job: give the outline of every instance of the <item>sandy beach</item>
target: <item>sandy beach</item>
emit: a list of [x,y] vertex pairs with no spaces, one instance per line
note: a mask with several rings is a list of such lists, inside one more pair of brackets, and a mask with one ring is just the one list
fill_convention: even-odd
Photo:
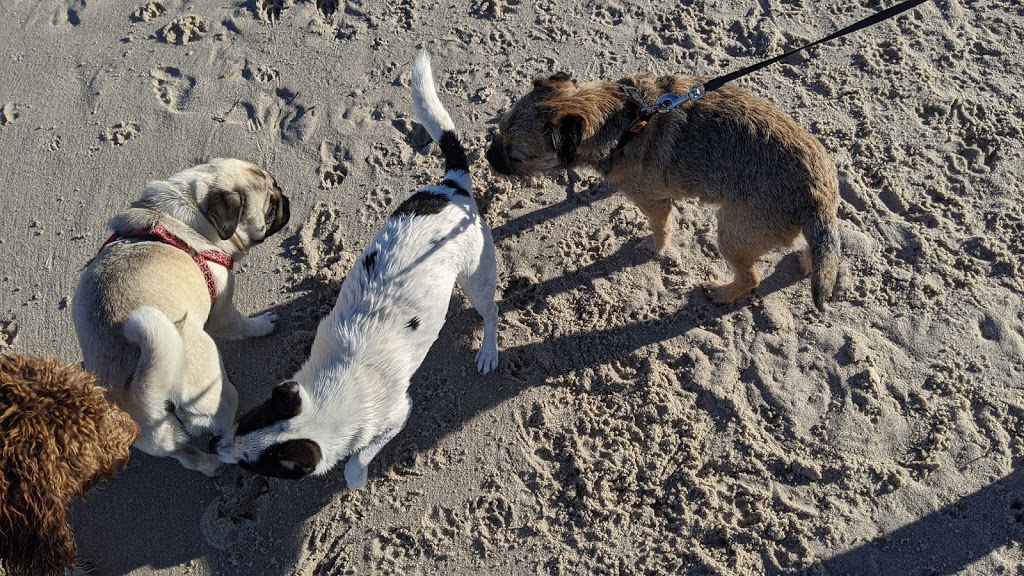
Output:
[[273,173],[291,200],[291,223],[237,266],[236,306],[248,315],[271,309],[282,317],[277,334],[219,346],[244,412],[304,362],[319,320],[330,310],[346,273],[390,211],[415,190],[441,176],[441,156],[413,115],[408,84],[411,63],[421,47],[431,50],[438,88],[469,150],[479,203],[497,246],[500,367],[485,378],[472,365],[481,334],[479,317],[459,291],[453,293],[447,324],[412,383],[413,411],[406,428],[372,463],[367,488],[349,492],[341,470],[296,482],[255,476],[232,466],[213,479],[135,450],[127,469],[71,508],[80,555],[105,575],[291,575],[350,574],[497,575],[1024,574],[1024,8],[1018,0],[939,0],[741,79],[737,85],[780,106],[823,143],[839,168],[843,257],[834,300],[823,315],[814,309],[796,248],[774,252],[759,265],[764,281],[754,294],[727,306],[711,301],[703,285],[729,273],[715,246],[714,208],[678,201],[677,261],[652,256],[646,217],[585,169],[518,182],[496,176],[483,157],[498,116],[540,76],[563,70],[581,79],[616,79],[642,71],[716,76],[811,41],[890,5],[891,1],[714,0],[670,3],[626,0],[401,0],[389,3],[366,0],[4,0],[0,5],[0,350],[81,359],[70,314],[78,274],[109,234],[105,222],[139,196],[145,183],[218,156],[249,159]]

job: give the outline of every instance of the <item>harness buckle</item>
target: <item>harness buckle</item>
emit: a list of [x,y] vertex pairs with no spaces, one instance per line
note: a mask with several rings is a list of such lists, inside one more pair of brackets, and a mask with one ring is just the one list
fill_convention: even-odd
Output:
[[674,93],[668,93],[664,94],[658,98],[655,106],[659,112],[668,112],[674,110],[685,103],[698,100],[706,94],[703,82],[691,87],[687,93],[681,96]]
[[688,93],[688,96],[691,101],[695,101],[700,99],[705,96],[707,92],[705,88],[705,83],[702,82],[692,86]]

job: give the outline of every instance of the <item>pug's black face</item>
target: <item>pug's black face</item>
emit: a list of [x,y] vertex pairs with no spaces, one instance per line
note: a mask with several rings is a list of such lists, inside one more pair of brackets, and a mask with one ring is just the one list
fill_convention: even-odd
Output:
[[288,197],[284,195],[276,181],[273,182],[274,190],[268,196],[268,207],[265,216],[265,220],[267,228],[265,237],[268,237],[282,230],[287,224],[290,218],[290,203]]
[[217,159],[199,168],[198,172],[210,179],[205,197],[198,199],[204,216],[212,225],[221,240],[231,240],[242,248],[248,248],[262,242],[268,237],[284,228],[290,219],[289,201],[273,176],[254,164],[234,159]]

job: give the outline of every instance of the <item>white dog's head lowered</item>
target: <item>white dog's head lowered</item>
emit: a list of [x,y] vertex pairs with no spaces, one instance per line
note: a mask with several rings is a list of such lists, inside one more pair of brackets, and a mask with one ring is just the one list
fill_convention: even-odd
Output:
[[326,472],[326,467],[322,470],[317,470],[323,459],[323,453],[318,442],[309,438],[302,437],[295,431],[302,430],[303,412],[304,404],[309,404],[309,400],[301,386],[297,382],[289,381],[276,386],[267,400],[244,415],[239,421],[234,437],[224,439],[217,448],[220,459],[228,463],[237,463],[243,468],[263,475],[291,479],[298,479],[310,474]]

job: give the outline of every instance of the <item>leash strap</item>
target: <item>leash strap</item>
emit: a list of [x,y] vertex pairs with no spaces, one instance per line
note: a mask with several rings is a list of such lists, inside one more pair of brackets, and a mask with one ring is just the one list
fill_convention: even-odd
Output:
[[206,283],[211,300],[211,306],[216,303],[217,295],[215,282],[208,261],[218,264],[229,270],[233,270],[233,259],[231,255],[218,250],[210,250],[198,252],[191,248],[185,241],[171,233],[166,227],[159,222],[155,222],[149,229],[125,234],[115,232],[100,246],[100,252],[108,245],[118,240],[132,238],[151,238],[162,243],[172,246],[189,254],[199,267]]
[[648,124],[652,117],[659,113],[672,111],[685,103],[698,100],[710,92],[718,89],[727,83],[766,67],[796,53],[884,21],[923,3],[928,0],[907,0],[874,14],[823,38],[763,61],[693,86],[686,94],[667,93],[660,96],[654,104],[646,104],[635,87],[619,85],[629,98],[640,106],[636,119],[624,131],[611,153],[616,154],[643,130]]
[[923,3],[928,0],[907,0],[859,21],[836,32],[824,38],[797,48],[772,58],[713,79],[703,84],[703,93],[714,91],[729,82],[756,71],[794,54],[831,40],[841,37],[886,20]]

